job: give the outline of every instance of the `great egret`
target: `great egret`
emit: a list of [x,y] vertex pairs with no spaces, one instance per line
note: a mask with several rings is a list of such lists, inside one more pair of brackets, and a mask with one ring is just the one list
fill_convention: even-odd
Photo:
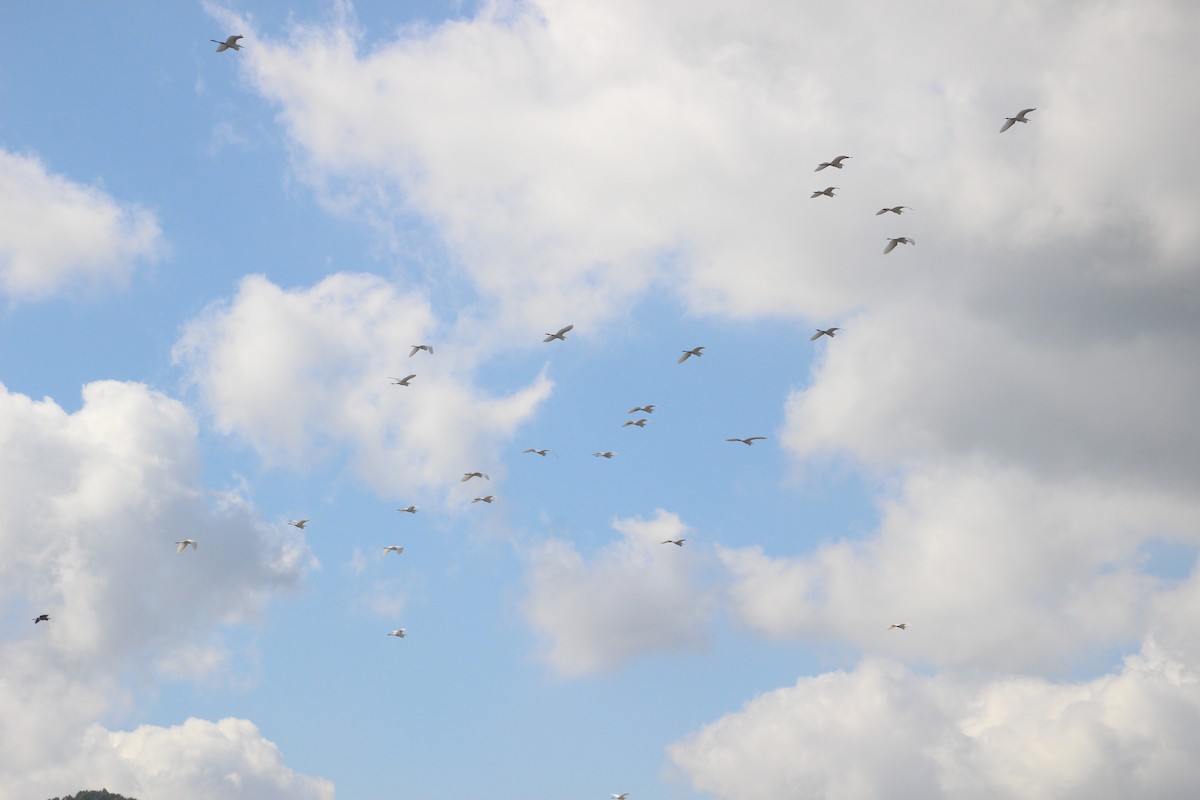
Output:
[[397,511],[401,513],[407,513],[414,514],[418,512],[418,507],[414,505],[412,505],[402,508],[398,508]]
[[404,628],[399,628],[390,632],[386,635],[397,637],[400,638],[404,638],[406,632]]
[[35,624],[39,623],[43,621],[50,621],[51,619],[48,614],[41,614],[33,620]]
[[649,404],[644,406],[639,406],[631,409],[626,413],[630,414],[634,413],[643,412],[649,414],[653,414],[656,407],[654,404]]
[[831,198],[835,196],[833,192],[841,187],[834,187],[830,186],[823,190],[813,192],[810,199],[815,198],[822,195],[827,196]]
[[1006,121],[1000,130],[1001,133],[1005,132],[1017,122],[1026,123],[1029,121],[1026,117],[1027,114],[1036,110],[1034,107],[1021,110],[1015,117],[1006,118]]
[[890,212],[898,215],[902,215],[904,210],[913,210],[909,207],[901,206],[895,206],[897,207],[883,208],[876,212],[876,216]]
[[308,519],[289,520],[288,524],[303,530],[309,521]]
[[592,453],[594,457],[602,457],[608,459],[612,459],[616,452],[610,451],[603,451],[601,452]]
[[389,376],[389,378],[393,383],[391,384],[406,387],[410,386],[410,381],[417,376],[414,374],[410,374],[402,379]]
[[464,482],[468,481],[473,478],[478,477],[488,480],[491,480],[488,474],[480,472],[469,472],[464,474],[460,481],[460,482]]
[[485,495],[485,496],[473,498],[472,503],[483,502],[489,504],[493,503],[494,499],[494,495]]
[[820,171],[828,167],[832,167],[842,169],[844,160],[851,158],[851,156],[845,155],[841,155],[830,161],[826,162],[821,162],[817,168],[813,171]]
[[748,446],[752,446],[754,441],[760,440],[764,440],[768,437],[762,436],[754,436],[746,438],[727,438],[726,442],[738,442],[746,444]]
[[686,539],[681,537],[680,539],[670,540],[666,540],[660,543],[662,544],[673,544],[682,547]]
[[622,427],[635,426],[640,428],[644,428],[649,420],[642,418],[635,420],[631,420],[625,421],[622,425]]
[[677,360],[677,364],[681,364],[689,358],[693,356],[700,357],[702,356],[702,351],[706,348],[703,346],[698,346],[689,350],[682,351],[683,355]]
[[417,352],[422,351],[427,351],[431,356],[434,352],[432,346],[422,344],[420,345],[413,345],[409,357],[413,357]]
[[837,331],[842,329],[836,327],[832,327],[828,329],[817,329],[816,333],[810,337],[810,341],[813,341],[823,336],[835,337]]
[[245,38],[241,35],[231,35],[223,42],[216,40],[209,40],[219,45],[215,52],[222,52],[228,49],[240,50],[242,46],[237,43],[241,38]]
[[897,237],[895,238],[888,238],[888,244],[883,252],[885,254],[890,253],[899,244],[911,244],[915,246],[915,240],[910,237]]
[[397,555],[402,554],[404,550],[404,546],[383,546],[384,555],[394,551]]
[[560,329],[555,333],[547,333],[544,342],[550,342],[556,340],[565,341],[565,334],[573,329],[573,323]]
[[182,553],[189,545],[194,549],[198,549],[197,541],[190,539],[185,539],[176,542],[177,546],[177,553]]
[[557,458],[558,454],[554,451],[549,449],[538,449],[530,448],[523,451],[523,454],[533,453],[538,455],[544,457],[549,453],[554,453]]

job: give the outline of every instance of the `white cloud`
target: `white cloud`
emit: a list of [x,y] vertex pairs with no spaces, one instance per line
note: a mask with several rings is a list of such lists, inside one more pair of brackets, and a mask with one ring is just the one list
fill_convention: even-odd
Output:
[[[490,396],[471,381],[477,358],[475,334],[442,334],[426,299],[414,293],[404,294],[382,279],[366,275],[336,274],[307,289],[285,290],[256,275],[244,279],[234,300],[214,307],[190,325],[175,350],[175,358],[186,367],[215,418],[217,429],[246,438],[268,461],[298,464],[344,448],[351,452],[360,477],[377,490],[394,493],[420,488],[453,488],[464,471],[490,470],[500,446],[548,394],[552,384],[542,375],[534,376],[528,385],[506,396]],[[408,356],[412,345],[433,342],[436,355]],[[411,372],[417,375],[409,387],[392,386],[387,376],[403,377]]]
[[614,521],[613,526],[623,537],[602,548],[589,562],[569,543],[554,538],[532,551],[525,612],[534,628],[547,640],[546,661],[559,672],[572,675],[608,670],[647,653],[666,653],[697,649],[707,643],[714,599],[699,578],[705,563],[694,548],[660,544],[663,540],[683,538],[689,532],[677,516],[661,510],[649,521],[638,518]]
[[286,766],[276,745],[264,738],[253,724],[245,720],[228,718],[213,722],[191,718],[173,727],[140,726],[129,732],[111,732],[95,724],[83,732],[70,759],[50,769],[40,780],[15,784],[24,797],[46,793],[45,785],[104,788],[132,797],[169,797],[181,800],[221,800],[241,798],[271,800],[333,800],[334,786],[327,780],[300,775]]
[[1200,732],[1200,675],[1170,654],[1148,645],[1141,654],[1129,657],[1119,671],[1087,682],[1059,684],[1035,677],[1012,676],[987,679],[950,674],[922,675],[890,661],[870,658],[851,671],[800,678],[794,686],[766,693],[669,748],[671,758],[690,778],[695,788],[716,797],[746,800],[784,796],[897,800],[964,797],[1007,798],[1175,798],[1187,795],[1200,779],[1200,767],[1191,755],[1193,741]]
[[[69,414],[49,399],[38,401],[0,389],[0,605],[22,624],[0,646],[0,659],[5,665],[0,696],[0,796],[48,796],[64,790],[54,777],[66,768],[74,779],[90,775],[77,761],[79,736],[99,719],[119,719],[134,696],[125,685],[147,686],[160,679],[185,680],[220,677],[228,662],[221,627],[258,617],[273,596],[296,587],[313,559],[300,533],[263,523],[246,501],[225,495],[212,502],[200,486],[195,423],[181,404],[139,384],[105,381],[85,385],[81,410]],[[195,538],[199,549],[176,554],[175,540]],[[34,625],[29,619],[47,612],[52,621]],[[211,795],[175,793],[178,798]]]
[[84,285],[92,286],[125,285],[137,261],[153,261],[165,246],[154,214],[135,205],[120,203],[99,188],[82,185],[52,173],[35,157],[16,155],[0,149],[0,292],[12,301],[39,300]]

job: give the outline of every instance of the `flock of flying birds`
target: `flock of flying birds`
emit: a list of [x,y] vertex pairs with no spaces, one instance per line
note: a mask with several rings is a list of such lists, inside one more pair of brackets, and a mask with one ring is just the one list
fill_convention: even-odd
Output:
[[[1025,108],[1014,116],[1006,118],[999,132],[1005,133],[1016,124],[1029,122],[1028,115],[1036,108]],[[240,51],[242,35],[232,35],[223,40],[209,40],[218,44],[217,53],[229,50]],[[883,253],[888,254],[901,244],[915,246],[916,242],[911,236],[888,237]],[[843,169],[850,155],[840,155],[828,161],[820,162],[814,171],[819,172],[828,168]],[[569,324],[552,333],[546,333],[543,342],[565,341],[574,324]],[[693,357],[701,358],[706,346],[697,346],[683,351],[676,363],[681,364]],[[757,441],[764,441],[766,436],[728,437],[726,442],[739,443],[751,446]],[[393,386],[408,387],[417,376],[414,372],[401,378],[388,376]],[[876,217],[889,213],[899,216],[912,208],[901,205],[878,209]],[[829,186],[812,192],[811,199],[823,196],[833,198],[840,187]],[[842,328],[816,329],[809,341],[814,341],[823,336],[834,337]],[[189,548],[198,549],[197,540],[188,538],[176,541],[178,554]],[[491,480],[487,472],[465,472],[459,481],[466,482],[476,478]],[[412,345],[409,358],[423,351],[433,356],[434,348],[427,344]],[[645,427],[650,420],[645,417],[624,421],[622,427]],[[653,415],[656,405],[648,404],[630,409],[627,414],[643,413]],[[522,454],[534,454],[544,457],[551,453],[558,455],[555,451],[548,449],[527,448]],[[473,498],[472,503],[493,504],[496,495],[488,494]],[[383,546],[384,555],[391,553],[402,554],[405,547],[398,545]],[[310,520],[304,519],[289,520],[288,524],[303,530]],[[687,539],[666,539],[660,544],[682,547]],[[592,456],[611,459],[617,454],[613,451],[597,451]],[[410,505],[396,510],[400,513],[417,514],[418,506]],[[386,635],[405,638],[406,629],[397,627]],[[33,619],[34,624],[51,620],[49,614],[42,613]],[[908,624],[903,622],[891,624],[888,629],[907,630]],[[611,800],[626,800],[630,793],[610,794]]]

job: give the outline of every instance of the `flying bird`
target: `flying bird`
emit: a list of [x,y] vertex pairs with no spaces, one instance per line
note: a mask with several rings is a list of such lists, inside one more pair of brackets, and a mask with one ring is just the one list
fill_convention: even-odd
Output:
[[681,537],[680,539],[670,540],[665,540],[660,544],[673,544],[677,546],[682,547],[686,539]]
[[1001,133],[1005,132],[1017,122],[1025,123],[1029,121],[1026,117],[1027,114],[1036,110],[1034,107],[1021,110],[1015,117],[1006,118],[1006,121],[1000,130]]
[[822,195],[830,197],[834,197],[834,191],[841,187],[834,187],[830,186],[823,190],[813,192],[810,199],[815,198]]
[[821,162],[817,168],[813,171],[820,171],[828,167],[832,167],[842,169],[844,160],[851,158],[851,156],[845,155],[841,155],[830,161],[826,162]]
[[397,637],[400,638],[404,638],[406,632],[404,628],[399,628],[390,632],[386,635]]
[[628,420],[623,423],[621,427],[635,426],[640,428],[644,428],[649,420],[643,418],[635,420]]
[[547,333],[544,342],[550,342],[556,340],[565,341],[565,334],[573,329],[573,323],[560,329],[555,333]]
[[915,246],[915,240],[910,237],[897,237],[895,238],[888,238],[889,244],[885,247],[884,254],[890,253],[899,244],[911,244]]
[[42,614],[37,617],[33,619],[35,624],[39,623],[43,621],[50,621],[51,619],[48,614]]
[[538,455],[544,457],[549,453],[554,453],[557,458],[558,454],[554,451],[549,449],[540,449],[530,448],[523,451],[523,454],[533,453]]
[[288,522],[288,524],[296,527],[303,530],[309,521],[308,519],[301,519],[297,520],[292,520]]
[[403,553],[405,547],[401,546],[383,546],[384,556],[390,552],[394,552],[399,555]]
[[626,792],[627,793],[614,794],[610,794],[611,800],[624,800],[628,797],[630,793]]
[[610,451],[603,451],[601,452],[592,453],[594,457],[602,457],[608,459],[612,459],[616,452]]
[[487,495],[485,496],[473,498],[472,503],[483,502],[489,504],[493,503],[494,499],[494,495]]
[[412,505],[402,508],[398,508],[397,511],[401,513],[407,513],[414,514],[418,512],[418,507],[414,505]]
[[702,355],[702,351],[706,348],[703,346],[698,346],[690,350],[682,351],[683,355],[677,360],[677,365],[682,363],[692,356],[701,357]]
[[895,629],[906,630],[907,627],[907,623],[900,623],[898,624],[891,624],[888,630]]
[[822,336],[835,337],[837,331],[842,329],[838,327],[832,327],[828,329],[817,329],[816,333],[810,337],[810,341],[814,341]]
[[468,481],[473,478],[478,477],[488,480],[491,480],[488,474],[480,472],[469,472],[464,474],[460,481],[460,482],[464,482]]
[[876,212],[876,216],[890,212],[898,215],[902,215],[904,210],[913,210],[909,207],[901,206],[895,206],[897,207],[883,208]]
[[427,351],[431,356],[434,352],[432,346],[421,344],[412,346],[409,356],[410,358],[414,356],[417,352],[422,351]]
[[198,549],[197,541],[190,539],[185,539],[176,542],[177,546],[177,553],[182,553],[189,545],[194,549]]
[[415,374],[410,374],[402,379],[389,376],[389,378],[393,383],[392,385],[404,386],[406,387],[410,386],[410,381],[417,376]]
[[230,35],[225,41],[209,40],[219,45],[215,52],[222,52],[228,49],[240,50],[242,46],[238,44],[238,40],[245,37],[241,35]]
[[649,414],[653,414],[656,407],[654,404],[649,404],[644,406],[639,406],[631,409],[626,413],[630,414],[634,413],[643,412]]
[[760,436],[754,436],[746,438],[727,438],[726,442],[740,442],[745,444],[748,446],[752,446],[754,441],[760,440],[764,440],[768,437]]

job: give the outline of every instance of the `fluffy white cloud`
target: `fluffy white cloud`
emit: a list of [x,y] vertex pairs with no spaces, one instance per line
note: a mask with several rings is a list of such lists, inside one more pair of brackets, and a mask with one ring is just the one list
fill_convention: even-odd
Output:
[[0,150],[0,293],[15,301],[38,300],[81,285],[124,285],[138,261],[154,260],[163,248],[161,232],[154,214],[134,205],[120,203],[99,188],[82,185],[52,173],[37,159]]
[[[530,384],[507,396],[492,396],[475,387],[471,376],[477,360],[477,332],[441,334],[427,301],[417,294],[404,294],[378,276],[336,274],[307,289],[285,290],[256,275],[244,279],[233,301],[217,305],[190,325],[175,350],[176,359],[188,369],[221,431],[245,437],[268,461],[301,462],[341,448],[350,450],[361,477],[379,491],[455,486],[463,472],[492,469],[499,447],[550,392],[551,382],[543,375],[534,376]],[[413,344],[434,343],[435,355],[408,356]],[[407,388],[392,385],[387,376],[403,377],[410,373],[418,375]]]
[[97,725],[88,727],[77,740],[70,760],[50,768],[34,782],[18,781],[13,789],[25,797],[47,792],[42,786],[105,788],[132,797],[170,797],[182,800],[224,800],[234,798],[263,798],[267,800],[332,800],[335,791],[331,782],[298,774],[284,764],[279,749],[246,720],[229,718],[214,722],[191,718],[176,727],[141,726],[129,732],[111,732]]
[[699,578],[705,563],[694,548],[660,544],[665,540],[686,537],[688,530],[677,516],[660,510],[652,519],[619,519],[612,524],[622,537],[603,548],[588,561],[569,543],[554,538],[532,552],[525,611],[533,627],[548,640],[547,661],[560,673],[574,675],[611,669],[639,655],[697,649],[708,641],[708,628],[715,600]]
[[799,679],[794,686],[764,694],[670,748],[671,757],[697,788],[715,797],[742,800],[791,796],[854,800],[977,797],[996,798],[1173,798],[1186,796],[1200,779],[1200,766],[1190,754],[1200,727],[1200,674],[1171,654],[1148,645],[1141,654],[1129,657],[1119,671],[1087,682],[1061,684],[1034,677],[1002,677],[989,680],[950,674],[922,675],[889,660],[867,659],[855,669]]
[[[263,524],[246,501],[230,494],[209,495],[200,486],[195,423],[181,404],[139,384],[104,381],[84,386],[82,408],[70,414],[50,400],[36,401],[0,388],[0,603],[6,618],[20,620],[20,633],[0,642],[0,719],[0,796],[49,796],[66,790],[54,776],[88,777],[78,745],[85,731],[99,719],[118,718],[134,696],[125,685],[146,685],[167,675],[178,681],[221,673],[227,652],[220,627],[257,617],[272,596],[297,586],[313,559],[299,532]],[[177,555],[175,540],[195,538],[200,548]],[[51,622],[34,625],[30,619],[48,612]],[[214,796],[179,792],[171,795],[183,798]]]

